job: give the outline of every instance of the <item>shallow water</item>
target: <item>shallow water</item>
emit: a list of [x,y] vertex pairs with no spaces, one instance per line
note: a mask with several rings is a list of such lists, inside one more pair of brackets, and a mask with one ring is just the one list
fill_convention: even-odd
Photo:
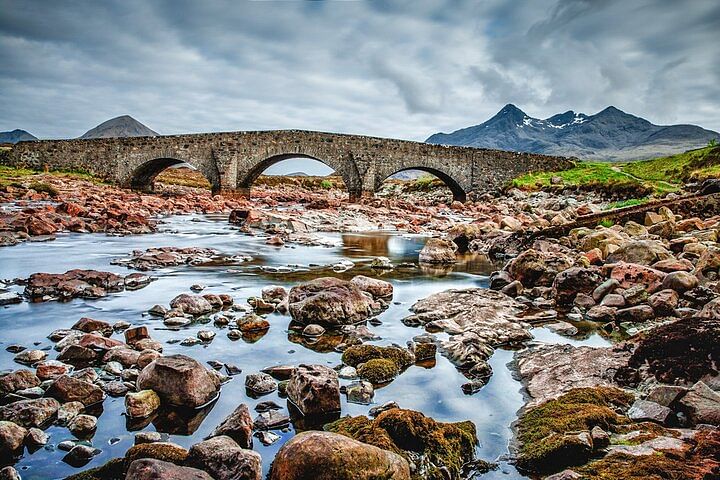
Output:
[[[141,430],[171,431],[168,440],[188,447],[208,435],[239,403],[247,403],[251,410],[259,401],[270,400],[286,405],[276,392],[257,399],[248,396],[244,387],[244,375],[272,365],[305,363],[340,364],[339,352],[320,353],[293,341],[288,332],[289,316],[270,314],[271,329],[253,343],[228,339],[224,332],[211,324],[197,323],[177,331],[166,330],[161,320],[143,313],[155,304],[167,305],[178,293],[189,292],[189,286],[199,283],[208,286],[202,293],[230,293],[237,303],[244,303],[248,297],[260,294],[261,288],[272,283],[288,287],[303,280],[334,273],[325,267],[349,258],[356,266],[341,275],[373,274],[367,264],[378,255],[387,256],[396,264],[415,261],[425,238],[381,233],[355,234],[325,234],[332,247],[291,246],[273,247],[264,244],[264,238],[241,234],[227,223],[227,215],[206,216],[182,216],[167,218],[159,234],[119,237],[91,234],[68,234],[48,243],[26,243],[0,250],[0,278],[25,277],[34,272],[62,272],[74,268],[89,268],[127,274],[133,271],[109,262],[125,256],[133,250],[162,246],[193,246],[214,248],[226,254],[252,254],[254,261],[239,265],[183,266],[152,272],[158,279],[141,290],[113,293],[100,300],[77,299],[69,302],[24,303],[0,309],[0,370],[21,368],[4,347],[17,343],[30,347],[37,341],[40,349],[54,345],[46,337],[53,329],[68,328],[83,316],[114,322],[121,320],[149,326],[153,338],[164,343],[164,354],[184,353],[204,363],[211,359],[238,365],[244,372],[223,386],[219,400],[184,424],[157,418],[147,425],[126,425],[123,398],[106,398],[92,444],[103,451],[82,469],[90,468],[122,455],[133,443],[134,432]],[[413,365],[390,384],[376,390],[372,405],[349,404],[343,396],[342,415],[366,414],[371,407],[394,399],[403,408],[416,409],[440,421],[473,420],[480,440],[477,457],[493,462],[507,453],[512,434],[510,426],[523,402],[520,383],[514,379],[508,366],[514,352],[498,349],[490,360],[494,373],[488,384],[474,396],[463,395],[460,386],[468,380],[441,355],[432,369]],[[391,306],[378,317],[383,324],[369,329],[383,338],[375,344],[405,343],[423,330],[404,326],[400,320],[409,314],[409,307],[419,299],[444,289],[487,285],[489,272],[498,267],[478,257],[466,257],[451,271],[440,269],[399,269],[382,277],[394,284],[395,292]],[[62,478],[80,470],[63,462],[64,452],[53,449],[60,441],[73,438],[65,428],[54,426],[45,431],[51,436],[47,447],[31,454],[27,450],[16,466],[24,479]],[[545,342],[602,345],[605,341],[594,333],[584,339],[568,339],[543,328],[534,328],[535,337]],[[211,344],[188,347],[166,342],[195,336],[200,329],[211,329],[219,333]],[[274,445],[266,447],[256,440],[253,448],[262,455],[265,473],[278,449],[294,434],[294,426]],[[500,468],[481,478],[524,478],[511,465],[501,461]],[[260,267],[282,267],[290,265],[301,271],[294,273],[266,273]]]

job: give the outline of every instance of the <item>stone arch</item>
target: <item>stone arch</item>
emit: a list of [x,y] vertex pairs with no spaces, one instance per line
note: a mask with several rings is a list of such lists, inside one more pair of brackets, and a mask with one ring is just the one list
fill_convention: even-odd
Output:
[[426,166],[407,166],[399,169],[385,176],[378,181],[375,188],[377,192],[383,181],[395,174],[403,171],[412,170],[417,170],[432,174],[441,180],[451,191],[453,195],[453,199],[457,201],[464,202],[467,200],[467,193],[463,187],[452,177],[446,173],[438,169]]
[[329,158],[319,158],[313,155],[301,153],[283,153],[271,155],[256,162],[252,162],[251,167],[246,172],[239,172],[237,184],[238,190],[243,192],[248,195],[253,184],[264,171],[271,166],[282,161],[294,158],[305,158],[318,161],[333,169],[335,173],[341,177],[350,196],[351,200],[359,198],[361,193],[361,187],[362,183],[356,165],[350,160],[346,161]]
[[160,173],[169,167],[185,163],[193,167],[205,177],[211,185],[212,193],[215,194],[220,191],[218,176],[213,174],[215,172],[208,172],[207,169],[203,168],[203,164],[197,165],[193,162],[175,157],[167,156],[163,156],[148,160],[135,167],[131,173],[129,179],[129,185],[131,189],[142,191],[151,191],[154,180]]

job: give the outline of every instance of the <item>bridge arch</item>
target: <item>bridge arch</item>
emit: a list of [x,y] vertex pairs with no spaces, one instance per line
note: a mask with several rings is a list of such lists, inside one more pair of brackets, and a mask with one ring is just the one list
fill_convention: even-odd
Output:
[[401,168],[386,175],[377,182],[375,187],[375,191],[379,190],[384,181],[391,176],[404,171],[413,170],[422,171],[433,175],[441,180],[450,190],[453,196],[453,200],[463,202],[467,201],[467,191],[454,178],[441,170],[432,167],[424,166],[409,166]]
[[186,164],[194,168],[204,176],[210,184],[213,194],[217,194],[220,190],[218,175],[212,170],[208,171],[207,166],[203,163],[198,163],[172,156],[162,156],[147,160],[141,163],[132,170],[129,176],[129,185],[131,189],[141,191],[151,191],[156,177],[163,171],[172,166]]
[[238,174],[237,186],[238,190],[248,195],[253,184],[262,173],[271,166],[285,160],[297,158],[304,158],[318,161],[333,169],[336,175],[341,177],[349,194],[351,200],[359,198],[361,194],[361,188],[362,182],[356,166],[351,160],[343,161],[345,160],[328,157],[319,158],[319,156],[303,153],[281,153],[272,155],[250,163],[250,168],[244,171],[239,171]]

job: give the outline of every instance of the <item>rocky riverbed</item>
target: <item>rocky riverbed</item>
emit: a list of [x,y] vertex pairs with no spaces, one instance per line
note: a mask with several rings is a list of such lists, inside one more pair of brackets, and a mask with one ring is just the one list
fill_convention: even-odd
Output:
[[[260,188],[253,200],[226,200],[195,189],[169,187],[157,195],[141,195],[102,185],[46,175],[5,189],[2,219],[3,285],[0,430],[4,467],[0,478],[186,478],[428,478],[714,478],[720,471],[720,383],[718,373],[720,325],[718,217],[681,218],[667,208],[649,212],[643,221],[569,230],[565,237],[537,239],[517,256],[503,246],[513,233],[538,231],[605,208],[606,203],[595,197],[512,191],[506,196],[450,205],[442,194],[417,194],[423,202],[386,197],[350,205],[339,191],[319,192],[273,185]],[[40,181],[53,187],[42,192],[29,187]]]

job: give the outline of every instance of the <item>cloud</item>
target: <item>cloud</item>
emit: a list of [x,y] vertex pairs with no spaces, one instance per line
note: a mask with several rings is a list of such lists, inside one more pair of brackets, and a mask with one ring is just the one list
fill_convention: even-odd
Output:
[[83,1],[69,3],[32,0],[0,0],[0,89],[4,106],[0,112],[0,130],[23,128],[41,137],[74,137],[110,117],[128,113],[160,133],[294,128],[353,133],[422,140],[436,131],[449,131],[485,121],[507,103],[515,103],[533,116],[543,117],[570,109],[593,113],[610,104],[658,123],[695,123],[720,131],[720,50],[712,48],[720,39],[720,4],[713,2],[638,1],[544,0],[522,4],[510,1],[453,1],[417,0],[338,2],[256,2],[167,0]]

